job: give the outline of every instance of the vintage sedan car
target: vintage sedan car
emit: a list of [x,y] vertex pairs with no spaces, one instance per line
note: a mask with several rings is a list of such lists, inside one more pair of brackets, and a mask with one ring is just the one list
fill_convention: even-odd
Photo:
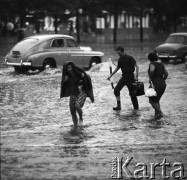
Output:
[[171,33],[167,39],[166,39],[165,43],[160,45],[155,48],[155,52],[156,52],[159,59],[163,61],[176,60],[180,59],[183,63],[185,61],[187,54],[187,33]]
[[47,68],[55,68],[63,65],[67,61],[72,61],[78,66],[82,68],[89,68],[93,66],[91,65],[97,64],[102,62],[102,58],[104,55],[102,52],[92,51],[90,47],[80,47],[77,43],[73,37],[67,35],[53,34],[47,34],[43,35],[37,35],[28,37],[17,43],[10,51],[5,57],[5,66],[13,66],[17,72],[21,72],[30,70],[34,70],[38,69],[43,70]]

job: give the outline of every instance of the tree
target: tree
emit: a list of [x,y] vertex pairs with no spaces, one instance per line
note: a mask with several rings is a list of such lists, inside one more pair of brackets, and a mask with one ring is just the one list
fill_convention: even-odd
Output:
[[134,6],[133,8],[139,13],[140,23],[140,42],[143,42],[143,17],[144,13],[148,11],[148,8],[150,4],[149,5],[149,0],[145,0],[137,1],[139,0],[134,0]]
[[102,0],[88,0],[90,1],[85,1],[88,3],[84,3],[83,10],[83,12],[91,18],[91,30],[95,32],[96,30],[96,18],[99,17],[103,17],[103,12],[104,8]]
[[113,42],[114,44],[117,43],[117,23],[119,12],[120,14],[123,10],[127,10],[130,6],[131,8],[132,2],[131,0],[102,0],[101,3],[101,7],[108,12],[113,15],[114,15],[114,21],[113,38]]
[[[25,25],[25,18],[28,11],[32,3],[27,1],[28,0],[0,0],[0,21],[1,19],[6,26],[6,24],[7,22],[12,21],[14,20],[16,16],[19,16],[20,20],[19,24],[20,24],[19,28],[23,28]],[[5,29],[5,35],[6,33],[6,27]]]
[[179,21],[180,23],[180,18],[183,16],[187,16],[187,1],[185,0],[160,0],[154,1],[156,0],[150,0],[150,8],[154,9],[153,10],[152,15],[155,20],[153,24],[154,26],[154,30],[157,32],[162,31],[167,32],[165,31],[170,32],[171,30],[172,25],[173,27],[173,31],[176,32],[177,32],[177,26]]
[[166,12],[166,16],[168,17],[169,21],[169,25],[172,26],[173,26],[173,31],[176,32],[177,32],[177,27],[179,20],[180,22],[180,17],[185,16],[187,15],[187,1],[185,0],[164,0],[167,2],[165,2],[167,7]]
[[[113,43],[117,43],[117,25],[118,15],[123,11],[132,14],[139,14],[140,20],[140,40],[143,41],[143,32],[142,19],[145,12],[150,12],[151,17],[154,19],[153,23],[154,31],[158,32],[161,31],[165,31],[169,32],[172,26],[175,33],[177,30],[177,26],[180,22],[182,17],[187,17],[187,0],[123,0],[34,0],[30,1],[26,0],[0,0],[0,21],[5,24],[10,21],[17,16],[21,17],[20,18],[20,28],[24,28],[25,25],[26,15],[33,11],[34,20],[37,26],[37,20],[44,17],[48,15],[53,17],[55,20],[55,33],[57,33],[57,28],[59,24],[63,21],[67,21],[70,16],[76,16],[76,21],[77,39],[80,43],[80,9],[82,9],[84,15],[88,15],[92,20],[91,25],[92,32],[96,30],[96,17],[104,17],[103,11],[106,11],[110,14],[114,15]],[[69,10],[70,14],[66,15],[64,11]]]
[[68,1],[64,0],[43,0],[37,1],[39,0],[33,0],[35,1],[34,5],[34,9],[38,11],[36,12],[39,12],[45,16],[52,16],[54,19],[55,32],[56,34],[58,33],[58,29],[57,29],[59,24],[62,20],[66,19],[65,10],[66,12],[67,7],[66,2]]
[[[113,15],[114,15],[114,21],[113,38],[113,42],[114,44],[117,43],[117,25],[118,15],[123,11],[130,12],[132,15],[135,11],[136,13],[138,8],[139,10],[137,11],[142,13],[142,7],[143,7],[139,1],[137,0],[102,0],[101,3],[101,7],[108,12]],[[143,1],[145,0],[141,0],[141,2]]]
[[85,10],[88,9],[89,9],[91,4],[92,3],[96,0],[68,0],[67,4],[65,5],[67,5],[67,9],[70,11],[72,16],[74,16],[75,14],[76,18],[76,31],[77,37],[77,41],[79,44],[81,40],[80,39],[80,10],[83,10],[84,14],[85,13],[89,12]]

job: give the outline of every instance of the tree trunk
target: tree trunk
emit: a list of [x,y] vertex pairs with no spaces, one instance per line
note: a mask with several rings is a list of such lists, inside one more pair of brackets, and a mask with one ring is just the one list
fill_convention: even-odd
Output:
[[177,19],[176,21],[177,17],[176,19],[176,13],[174,11],[173,16],[173,21],[174,31],[176,34],[177,30]]
[[36,33],[39,34],[40,32],[40,23],[37,19],[35,26]]
[[114,15],[114,23],[113,36],[113,43],[116,44],[117,42],[117,24],[118,18],[117,5],[117,1],[113,2],[115,3],[114,6],[115,6]]
[[92,32],[96,32],[96,17],[94,16],[92,16],[90,17],[91,21],[90,19],[91,23],[91,30]]
[[143,7],[141,7],[140,10],[140,42],[143,42]]
[[21,14],[20,17],[20,28],[24,28],[25,20],[24,15]]
[[59,33],[58,32],[58,30],[57,27],[58,29],[57,17],[55,14],[54,27],[55,25],[55,34]]
[[6,26],[7,22],[6,17],[3,22],[4,24],[2,28],[2,36],[6,36],[7,35],[7,31]]
[[79,11],[77,8],[76,15],[76,28],[77,38],[77,42],[80,43],[80,32],[79,19]]

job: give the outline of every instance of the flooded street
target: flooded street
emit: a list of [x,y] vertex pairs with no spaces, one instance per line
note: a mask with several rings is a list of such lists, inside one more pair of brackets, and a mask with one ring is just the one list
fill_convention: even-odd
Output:
[[[69,110],[69,98],[59,99],[61,76],[61,70],[47,70],[38,74],[23,74],[17,75],[13,72],[13,68],[6,68],[0,69],[0,105],[1,109],[0,113],[1,119],[0,123],[1,131],[1,180],[64,180],[69,179],[106,180],[111,179],[112,171],[111,161],[116,157],[125,159],[134,157],[127,168],[132,172],[137,169],[137,163],[143,163],[147,165],[148,173],[150,175],[150,163],[163,163],[164,157],[170,165],[167,169],[166,174],[170,176],[170,172],[180,166],[173,167],[176,162],[182,163],[184,168],[184,175],[187,176],[187,84],[187,72],[184,64],[174,64],[170,63],[165,65],[169,73],[167,81],[167,89],[161,100],[161,107],[164,113],[164,118],[157,120],[153,120],[154,111],[148,101],[148,97],[142,96],[138,97],[140,108],[140,115],[134,114],[127,87],[124,87],[121,93],[122,101],[122,110],[116,112],[112,110],[116,103],[111,84],[106,80],[109,75],[109,69],[108,62],[105,62],[88,71],[92,79],[95,98],[95,103],[93,103],[87,98],[86,102],[83,109],[84,115],[84,125],[77,129],[73,129],[71,117]],[[135,58],[139,64],[140,68],[140,75],[139,80],[145,82],[145,91],[148,87],[148,80],[147,71],[149,63],[146,59],[145,52],[140,51],[138,54],[130,52]],[[155,174],[155,179],[162,180],[162,168],[157,166]],[[115,85],[121,75],[120,70],[116,76],[112,79]],[[122,173],[124,179],[128,179],[126,173]],[[112,55],[108,53],[105,60]],[[175,174],[180,176],[180,172]],[[113,64],[113,71],[115,67]]]

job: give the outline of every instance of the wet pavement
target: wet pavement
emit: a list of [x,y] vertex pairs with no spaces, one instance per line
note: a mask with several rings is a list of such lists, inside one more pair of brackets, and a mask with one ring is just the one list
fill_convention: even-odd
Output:
[[[1,180],[50,180],[81,179],[106,180],[111,179],[112,171],[111,161],[116,157],[125,159],[134,157],[127,168],[132,172],[137,169],[137,163],[142,163],[146,164],[149,176],[151,172],[151,167],[150,163],[163,163],[165,157],[171,167],[167,167],[166,174],[170,177],[173,171],[180,166],[175,166],[177,162],[183,164],[184,170],[184,175],[187,176],[187,97],[187,72],[184,64],[174,64],[170,63],[165,65],[169,73],[169,77],[167,81],[167,89],[161,100],[161,107],[164,113],[164,117],[159,120],[153,120],[154,112],[145,96],[138,97],[140,108],[140,115],[133,112],[129,95],[126,87],[121,91],[122,101],[122,110],[116,112],[111,109],[116,105],[115,99],[110,83],[106,80],[109,75],[109,70],[108,63],[104,62],[88,72],[92,79],[94,89],[95,103],[87,99],[83,109],[84,113],[84,122],[83,126],[77,129],[73,129],[68,103],[70,102],[68,98],[59,99],[61,75],[61,69],[51,70],[49,69],[40,73],[31,73],[18,75],[13,72],[13,68],[6,68],[0,69],[0,105],[1,109],[0,113],[1,119],[0,123],[1,131]],[[142,51],[140,48],[137,52],[132,50],[128,50],[136,59],[140,66],[140,76],[139,80],[145,82],[145,89],[148,89],[148,79],[147,74],[148,62],[146,58],[147,49]],[[159,180],[163,179],[161,167],[157,167],[155,173],[155,179]],[[119,73],[112,79],[115,85],[121,74]],[[123,171],[122,175],[124,179],[128,179],[126,173]],[[115,55],[108,53],[106,59],[110,56],[114,59]],[[180,176],[179,170],[176,175]],[[175,178],[169,177],[170,180]]]

